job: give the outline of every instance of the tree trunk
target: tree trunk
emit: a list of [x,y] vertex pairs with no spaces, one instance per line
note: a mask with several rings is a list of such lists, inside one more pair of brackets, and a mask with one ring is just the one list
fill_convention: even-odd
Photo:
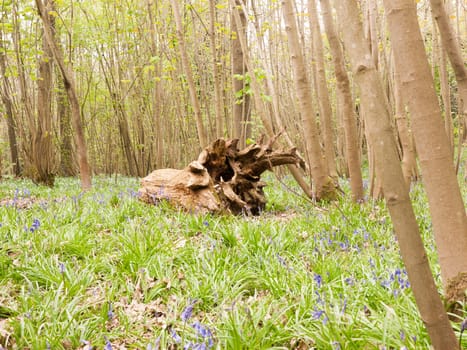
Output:
[[205,129],[203,122],[199,101],[197,95],[195,84],[193,79],[193,75],[189,59],[187,54],[184,36],[184,32],[179,7],[179,0],[171,0],[172,7],[176,26],[176,29],[181,60],[187,82],[191,100],[198,133],[198,136],[201,147],[205,147],[208,143]]
[[353,69],[355,79],[361,91],[361,103],[370,137],[378,142],[373,142],[377,165],[380,171],[385,193],[385,199],[390,213],[401,252],[408,274],[409,280],[419,309],[435,349],[458,349],[457,341],[438,293],[428,261],[408,192],[401,169],[395,141],[390,122],[390,115],[386,98],[381,80],[372,59],[370,48],[363,35],[363,29],[356,0],[338,0],[336,4],[338,17],[344,29],[343,36]]
[[418,176],[417,168],[416,155],[413,143],[413,136],[408,124],[407,114],[405,108],[406,105],[401,90],[401,86],[400,75],[397,70],[397,67],[394,67],[394,80],[395,118],[397,128],[402,150],[402,170],[407,187],[410,188],[412,180],[416,180]]
[[17,176],[21,176],[21,166],[18,153],[18,148],[16,136],[15,123],[13,111],[13,102],[10,95],[11,94],[10,83],[7,76],[6,71],[6,55],[3,46],[3,31],[0,40],[0,73],[2,77],[2,83],[0,87],[0,92],[3,103],[5,107],[5,113],[6,117],[11,161],[13,165],[13,173]]
[[70,113],[70,109],[67,98],[62,79],[58,79],[57,83],[58,87],[57,96],[57,112],[59,120],[60,150],[60,160],[59,175],[67,177],[72,177],[77,175],[77,172],[74,154],[72,135],[72,129]]
[[343,116],[346,155],[350,178],[350,185],[353,199],[356,203],[364,200],[362,175],[360,163],[360,149],[358,143],[357,122],[357,117],[354,109],[350,86],[349,78],[346,70],[344,57],[341,46],[333,21],[331,8],[329,0],[320,0],[321,8],[326,35],[328,39],[332,56],[337,83],[337,93],[339,108]]
[[[37,82],[38,89],[37,102],[37,124],[32,137],[32,162],[35,169],[32,175],[34,182],[53,187],[56,173],[55,164],[55,154],[52,139],[53,130],[52,125],[52,110],[51,110],[53,83],[52,73],[53,69],[52,60],[52,52],[44,36],[42,42],[43,54],[39,62],[39,76]],[[54,30],[54,21],[53,17],[47,14],[51,29]],[[45,0],[44,6],[53,8],[53,1]]]
[[[245,34],[246,22],[246,16],[242,4],[242,0],[232,0],[232,17],[231,22],[232,30],[231,51],[232,59],[233,91],[235,98],[233,109],[233,138],[239,138],[241,147],[245,147],[247,138],[251,137],[250,112],[250,95],[248,91],[249,87],[248,80],[254,79],[254,77],[247,77],[248,73],[251,75],[255,73],[248,70],[245,61],[244,53],[248,48],[247,39]],[[240,37],[244,39],[244,45],[242,45]]]
[[[268,137],[274,137],[274,132],[272,123],[267,113],[264,102],[260,97],[262,92],[261,87],[255,76],[251,75],[251,87],[256,110],[262,122]],[[265,68],[267,72],[266,77],[267,83],[273,96],[273,115],[279,130],[284,130],[284,135],[288,146],[292,148],[293,144],[284,127],[281,119],[279,115],[279,104],[278,97],[275,92],[273,84],[270,76],[271,74],[269,68]],[[308,183],[303,170],[293,164],[286,164],[289,170],[296,181],[307,197],[312,198],[313,196],[311,187]],[[251,61],[247,49],[245,33],[241,32],[238,32],[238,39],[244,53],[244,61],[245,65],[249,71],[253,71]],[[238,12],[233,12],[233,18],[237,23],[241,23],[241,19]],[[263,56],[262,60],[266,60]],[[260,42],[260,49],[262,45]]]
[[72,122],[75,130],[75,140],[77,147],[78,160],[80,171],[81,185],[83,190],[87,190],[91,188],[91,173],[87,156],[87,151],[81,119],[80,108],[75,87],[73,72],[65,65],[62,52],[56,41],[48,16],[48,12],[44,7],[42,0],[36,0],[36,4],[39,14],[42,19],[44,30],[44,34],[53,54],[55,60],[61,72],[64,81],[64,85],[67,92],[72,114]]
[[412,126],[417,152],[419,156],[422,178],[427,193],[433,224],[433,229],[439,255],[439,259],[444,286],[447,289],[451,280],[467,272],[467,218],[456,175],[449,143],[445,132],[437,97],[418,22],[416,4],[411,0],[384,0],[395,61],[402,83],[402,92],[407,100],[412,122]]
[[455,74],[458,86],[458,92],[461,102],[463,108],[460,112],[466,119],[467,115],[467,70],[460,46],[450,22],[449,16],[447,15],[445,6],[442,0],[430,0],[430,3],[433,15],[438,25],[439,31],[441,38],[442,45],[448,56]]
[[321,128],[323,137],[324,149],[324,153],[329,174],[332,178],[337,179],[336,160],[334,146],[334,135],[332,123],[332,109],[329,97],[324,59],[321,31],[315,0],[308,0],[308,6],[310,25],[312,32],[312,49],[313,63],[316,68],[314,71],[316,72],[316,93],[318,101],[320,118],[322,126]]
[[216,31],[215,27],[216,23],[216,0],[209,0],[210,24],[209,31],[209,35],[211,47],[212,63],[213,76],[214,94],[215,122],[216,120],[216,137],[220,138],[224,136],[224,125],[223,106],[221,86],[221,70],[220,72],[221,64],[219,60],[218,61],[217,48]]
[[312,92],[308,80],[301,46],[300,45],[294,10],[292,0],[283,0],[282,3],[284,20],[289,43],[290,56],[294,73],[294,81],[299,103],[299,107],[302,118],[306,148],[310,162],[311,175],[314,182],[314,188],[313,193],[316,200],[332,200],[336,198],[337,194],[336,187],[332,179],[326,166],[326,160],[323,156],[319,141],[318,130],[315,119],[315,113],[311,101]]

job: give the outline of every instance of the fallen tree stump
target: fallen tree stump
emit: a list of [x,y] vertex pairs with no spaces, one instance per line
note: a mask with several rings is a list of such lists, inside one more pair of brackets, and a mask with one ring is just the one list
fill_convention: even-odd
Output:
[[156,170],[141,180],[140,199],[145,202],[153,204],[166,200],[176,206],[191,211],[203,213],[228,211],[235,214],[244,213],[257,215],[265,208],[266,200],[263,189],[266,185],[260,178],[262,173],[276,166],[288,164],[295,164],[304,168],[304,161],[297,155],[295,147],[287,151],[278,150],[274,151],[272,147],[280,133],[264,144],[263,138],[256,143],[249,146],[242,150],[237,150],[238,140],[217,139],[202,151],[198,158],[182,170],[172,169],[162,169]]

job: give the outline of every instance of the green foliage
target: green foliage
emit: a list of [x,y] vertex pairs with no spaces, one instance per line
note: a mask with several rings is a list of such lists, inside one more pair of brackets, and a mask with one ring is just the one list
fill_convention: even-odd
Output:
[[[379,201],[356,206],[346,196],[338,204],[317,208],[273,179],[266,179],[271,184],[266,189],[269,204],[260,217],[236,217],[187,214],[165,205],[149,206],[140,202],[135,191],[138,183],[133,179],[96,177],[93,191],[81,193],[76,179],[57,179],[56,188],[35,187],[29,181],[11,180],[0,183],[0,196],[12,200],[0,208],[0,298],[2,306],[0,313],[6,333],[0,333],[0,344],[7,348],[55,349],[76,348],[89,344],[96,347],[125,345],[129,349],[167,347],[176,344],[193,348],[196,344],[219,349],[274,349],[297,348],[335,349],[390,348],[427,349],[429,341],[415,304],[386,209]],[[417,185],[412,194],[427,250],[437,277],[439,273],[424,192]]]

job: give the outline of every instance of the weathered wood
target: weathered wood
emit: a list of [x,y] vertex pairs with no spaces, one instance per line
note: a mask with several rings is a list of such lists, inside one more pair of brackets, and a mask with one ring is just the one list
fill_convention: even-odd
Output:
[[226,211],[236,214],[243,213],[257,215],[265,208],[266,200],[263,189],[266,185],[260,178],[262,173],[278,165],[297,164],[304,168],[304,162],[296,153],[294,148],[287,151],[274,151],[272,147],[279,134],[264,144],[262,139],[242,150],[237,150],[238,139],[228,140],[218,139],[209,145],[202,151],[197,160],[192,162],[184,169],[160,169],[153,172],[141,181],[142,187],[139,192],[141,200],[153,204],[165,199],[171,203],[186,210],[204,213]]

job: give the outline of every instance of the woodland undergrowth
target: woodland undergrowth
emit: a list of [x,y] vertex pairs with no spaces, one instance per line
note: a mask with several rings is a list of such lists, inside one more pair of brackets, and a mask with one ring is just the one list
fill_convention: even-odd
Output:
[[[296,194],[299,190],[288,177],[280,181],[270,175],[266,177],[268,206],[258,217],[201,215],[181,212],[164,203],[152,207],[137,200],[138,180],[124,177],[95,177],[91,191],[82,194],[78,180],[59,178],[54,188],[39,187],[26,180],[3,180],[0,184],[0,349],[344,349],[429,349],[429,340],[417,310],[388,214],[382,202],[369,200],[360,206],[351,202],[347,182],[341,182],[345,194],[338,202],[322,205],[314,204]],[[439,270],[426,199],[421,184],[412,188],[413,202],[436,281],[440,285]],[[453,322],[453,326],[459,337],[460,322]]]

